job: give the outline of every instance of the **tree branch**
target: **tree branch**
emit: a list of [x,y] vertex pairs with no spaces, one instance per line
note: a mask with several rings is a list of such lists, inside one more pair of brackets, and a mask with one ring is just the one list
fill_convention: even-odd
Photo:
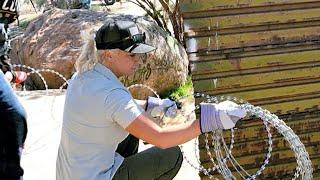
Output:
[[165,25],[167,24],[162,23],[156,15],[155,17],[155,14],[150,11],[150,10],[145,7],[147,6],[144,6],[144,4],[138,0],[135,1],[138,3],[136,3],[131,0],[128,2],[131,2],[137,5],[141,8],[145,10],[150,17],[152,17],[161,28],[165,28],[164,24]]

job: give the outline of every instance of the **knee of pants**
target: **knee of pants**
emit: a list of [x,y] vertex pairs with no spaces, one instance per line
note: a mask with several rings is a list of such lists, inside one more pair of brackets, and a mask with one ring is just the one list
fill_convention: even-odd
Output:
[[174,164],[174,168],[178,168],[178,167],[180,168],[182,164],[183,160],[183,155],[180,148],[177,146],[175,147],[171,147],[173,148],[168,149],[170,153],[168,154],[170,155],[168,155],[170,159],[175,160],[176,160],[176,163]]
[[183,160],[183,155],[181,149],[178,147],[176,147],[178,152],[178,156],[179,154],[178,158],[177,163],[178,161],[177,165],[180,167],[181,167]]

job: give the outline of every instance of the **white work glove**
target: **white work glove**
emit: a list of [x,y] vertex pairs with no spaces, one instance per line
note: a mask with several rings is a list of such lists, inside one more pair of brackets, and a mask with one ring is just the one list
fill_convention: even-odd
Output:
[[200,104],[201,108],[200,127],[202,133],[210,132],[217,129],[230,129],[234,127],[238,120],[246,116],[246,111],[241,109],[239,105],[231,101],[224,101],[218,104],[208,103],[202,103]]
[[9,71],[7,71],[4,75],[6,80],[10,83],[13,79],[13,74]]
[[148,97],[147,102],[146,112],[147,112],[153,117],[161,117],[163,114],[167,117],[173,118],[176,117],[177,113],[177,106],[175,102],[169,99],[163,99],[152,97]]

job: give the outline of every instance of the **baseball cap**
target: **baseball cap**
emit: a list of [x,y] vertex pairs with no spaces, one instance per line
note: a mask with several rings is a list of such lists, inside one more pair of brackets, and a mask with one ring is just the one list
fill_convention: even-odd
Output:
[[145,43],[145,33],[140,32],[135,22],[131,21],[115,20],[117,21],[110,21],[105,24],[97,31],[95,39],[97,49],[119,49],[132,53],[147,53],[152,51],[156,49],[156,48],[152,46]]

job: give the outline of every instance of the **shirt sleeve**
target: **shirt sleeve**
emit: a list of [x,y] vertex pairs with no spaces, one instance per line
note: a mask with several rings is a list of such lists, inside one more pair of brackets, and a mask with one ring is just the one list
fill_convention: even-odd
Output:
[[145,111],[136,103],[136,102],[132,97],[128,91],[118,88],[120,89],[115,89],[110,92],[106,99],[106,107],[111,116],[111,119],[117,123],[124,128],[125,128],[132,122],[142,113]]

